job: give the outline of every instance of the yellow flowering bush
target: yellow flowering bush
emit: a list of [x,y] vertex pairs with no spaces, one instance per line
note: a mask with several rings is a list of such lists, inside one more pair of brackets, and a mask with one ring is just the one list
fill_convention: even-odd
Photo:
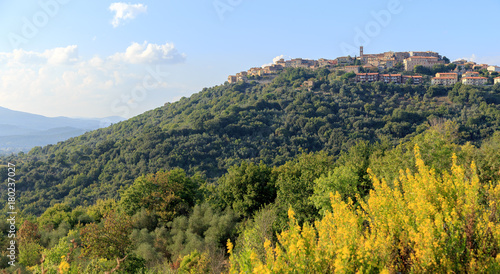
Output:
[[62,260],[60,264],[59,265],[58,269],[58,273],[66,273],[68,272],[70,268],[70,264],[66,261],[66,256],[62,256],[61,258]]
[[260,259],[252,250],[234,255],[230,244],[230,261],[231,273],[365,273],[492,273],[500,271],[500,213],[498,209],[500,198],[500,186],[493,184],[485,186],[480,184],[474,162],[467,170],[457,164],[457,157],[453,155],[451,170],[440,174],[425,165],[421,157],[419,148],[415,146],[415,159],[417,172],[413,173],[409,170],[400,171],[399,178],[389,185],[384,179],[379,179],[368,169],[374,187],[363,201],[358,196],[359,205],[355,206],[349,198],[346,203],[339,193],[331,194],[332,211],[327,212],[324,217],[313,225],[307,224],[299,226],[291,209],[289,213],[290,228],[278,235],[276,245],[266,240],[265,247],[266,253],[265,260]]

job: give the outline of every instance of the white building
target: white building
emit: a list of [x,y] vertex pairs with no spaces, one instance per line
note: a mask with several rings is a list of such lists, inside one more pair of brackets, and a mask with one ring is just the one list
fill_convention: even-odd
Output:
[[458,80],[456,78],[452,77],[435,77],[431,79],[431,84],[434,85],[444,85],[449,86],[454,85],[456,84]]
[[458,74],[456,73],[436,73],[436,77],[432,78],[431,80],[431,84],[434,85],[453,85],[457,83],[458,81]]
[[488,79],[484,77],[462,77],[462,83],[465,85],[484,85],[486,84]]
[[498,66],[489,66],[487,69],[488,71],[493,72],[500,72],[500,67]]

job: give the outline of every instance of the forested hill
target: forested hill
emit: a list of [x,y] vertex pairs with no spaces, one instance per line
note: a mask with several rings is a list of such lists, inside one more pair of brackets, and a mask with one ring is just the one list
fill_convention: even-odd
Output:
[[[476,144],[500,128],[499,86],[479,87],[463,86],[459,83],[453,87],[431,87],[424,85],[397,85],[378,82],[367,84],[351,83],[348,76],[325,69],[313,71],[302,69],[287,69],[276,77],[270,84],[263,85],[256,82],[229,84],[204,89],[196,94],[104,129],[97,130],[52,146],[34,148],[29,153],[3,158],[3,162],[12,161],[17,164],[19,204],[28,213],[40,214],[51,205],[62,202],[72,207],[82,204],[91,203],[101,198],[117,198],[121,187],[130,185],[140,175],[180,167],[190,174],[198,173],[210,180],[218,177],[225,173],[229,167],[245,160],[256,162],[262,161],[269,166],[281,165],[304,151],[317,151],[324,150],[333,156],[347,149],[360,140],[377,141],[396,144],[426,130],[430,125],[450,120],[457,129],[459,142],[471,141]],[[305,80],[314,80],[314,86],[310,89],[302,86]],[[1,172],[1,176],[6,176],[7,172]]]

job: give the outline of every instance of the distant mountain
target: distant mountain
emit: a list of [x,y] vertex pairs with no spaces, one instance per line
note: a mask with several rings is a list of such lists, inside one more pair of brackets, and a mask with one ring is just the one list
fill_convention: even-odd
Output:
[[22,151],[27,151],[36,146],[44,146],[50,144],[54,144],[82,134],[89,131],[108,126],[113,123],[116,123],[125,119],[118,117],[108,117],[100,119],[71,118],[65,117],[54,117],[54,118],[12,110],[6,108],[0,107],[0,117],[2,117],[0,124],[0,154],[15,153]]

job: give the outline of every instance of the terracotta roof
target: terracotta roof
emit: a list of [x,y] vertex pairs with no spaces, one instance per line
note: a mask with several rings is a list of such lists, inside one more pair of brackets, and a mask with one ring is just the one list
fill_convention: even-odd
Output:
[[486,79],[488,78],[482,77],[464,77],[461,79]]
[[499,77],[493,78],[496,79],[500,79],[500,75]]
[[411,56],[408,58],[423,59],[436,59],[439,57],[429,56]]
[[431,79],[440,79],[444,80],[447,79],[445,80],[451,79],[452,80],[456,80],[456,78],[452,77],[434,77]]

